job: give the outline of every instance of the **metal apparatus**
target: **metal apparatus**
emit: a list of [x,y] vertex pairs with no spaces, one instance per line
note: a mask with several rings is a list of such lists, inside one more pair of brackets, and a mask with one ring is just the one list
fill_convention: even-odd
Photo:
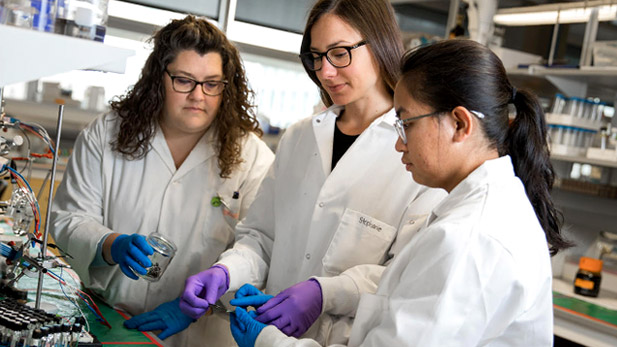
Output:
[[[0,235],[0,256],[5,258],[0,264],[0,289],[8,296],[16,292],[14,285],[23,276],[38,277],[35,308],[39,309],[44,274],[53,267],[62,265],[52,257],[47,257],[49,224],[59,146],[63,114],[63,105],[59,105],[56,138],[55,143],[51,140],[46,130],[38,124],[23,122],[6,114],[4,108],[3,88],[0,87],[0,154],[0,178],[5,178],[0,183],[0,190],[8,189],[5,179],[10,180],[12,187],[11,198],[5,201],[0,201],[0,217],[5,218],[8,223],[12,223],[12,235]],[[36,158],[47,158],[52,160],[51,168],[41,187],[41,191],[45,189],[47,179],[51,176],[49,187],[48,206],[42,233],[40,229],[41,218],[38,199],[29,182],[33,163]],[[45,144],[45,153],[36,153],[32,151],[32,146],[36,138]],[[27,170],[26,178],[22,173]],[[14,136],[10,133],[20,132]],[[27,144],[27,148],[22,147]],[[36,252],[38,247],[40,251]]]

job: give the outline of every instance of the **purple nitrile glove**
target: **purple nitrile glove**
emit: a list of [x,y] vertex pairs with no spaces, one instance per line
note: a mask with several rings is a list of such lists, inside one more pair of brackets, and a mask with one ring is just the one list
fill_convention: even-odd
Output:
[[263,323],[275,325],[280,330],[284,333],[289,336],[299,337],[306,332],[321,314],[323,300],[321,288],[318,281],[314,279],[309,280],[298,283],[293,286],[282,291],[272,299],[258,308],[256,320]]
[[197,319],[203,315],[208,311],[209,306],[215,304],[218,299],[229,289],[229,277],[228,270],[223,266],[219,265],[215,265],[210,268],[195,275],[189,277],[186,281],[185,288],[180,301],[179,307],[184,314],[193,318]]

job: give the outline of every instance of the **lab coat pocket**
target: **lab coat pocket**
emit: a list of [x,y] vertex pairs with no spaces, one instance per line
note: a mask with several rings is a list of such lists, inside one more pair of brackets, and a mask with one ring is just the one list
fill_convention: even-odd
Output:
[[239,217],[240,203],[239,199],[229,199],[227,204],[222,206],[222,213],[226,221],[233,229],[239,221]]
[[328,249],[322,261],[325,271],[332,274],[338,274],[354,266],[362,264],[379,264],[384,261],[389,248],[396,235],[396,228],[381,221],[357,211],[350,209],[346,209],[341,220]]
[[359,346],[364,340],[368,332],[380,324],[383,319],[383,317],[387,315],[389,309],[387,297],[375,294],[363,293],[358,305],[349,341],[349,346]]

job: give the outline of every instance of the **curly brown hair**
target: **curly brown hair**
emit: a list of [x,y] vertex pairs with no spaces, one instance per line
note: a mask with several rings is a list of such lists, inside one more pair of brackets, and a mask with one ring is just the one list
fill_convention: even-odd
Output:
[[143,158],[151,148],[151,140],[155,134],[156,126],[161,120],[165,97],[163,75],[167,67],[181,51],[192,50],[202,55],[215,51],[221,55],[223,67],[223,79],[229,81],[222,94],[222,101],[217,115],[212,124],[217,139],[218,163],[220,170],[219,176],[226,179],[242,161],[241,156],[242,146],[241,139],[252,131],[259,136],[263,135],[256,117],[253,102],[255,93],[249,88],[238,50],[217,27],[205,20],[190,15],[180,20],[174,20],[154,34],[150,40],[154,42],[154,47],[143,68],[139,80],[125,95],[115,98],[110,104],[121,120],[117,137],[111,144],[113,149],[130,160]]

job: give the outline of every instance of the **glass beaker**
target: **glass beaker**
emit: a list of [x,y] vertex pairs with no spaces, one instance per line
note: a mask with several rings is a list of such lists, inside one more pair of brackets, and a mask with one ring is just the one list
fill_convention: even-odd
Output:
[[135,272],[135,274],[149,281],[154,282],[158,281],[162,276],[169,264],[172,260],[177,250],[177,248],[173,242],[165,238],[158,233],[154,232],[149,235],[146,239],[148,243],[154,250],[153,254],[149,256],[152,266],[146,269],[148,271],[144,276]]

